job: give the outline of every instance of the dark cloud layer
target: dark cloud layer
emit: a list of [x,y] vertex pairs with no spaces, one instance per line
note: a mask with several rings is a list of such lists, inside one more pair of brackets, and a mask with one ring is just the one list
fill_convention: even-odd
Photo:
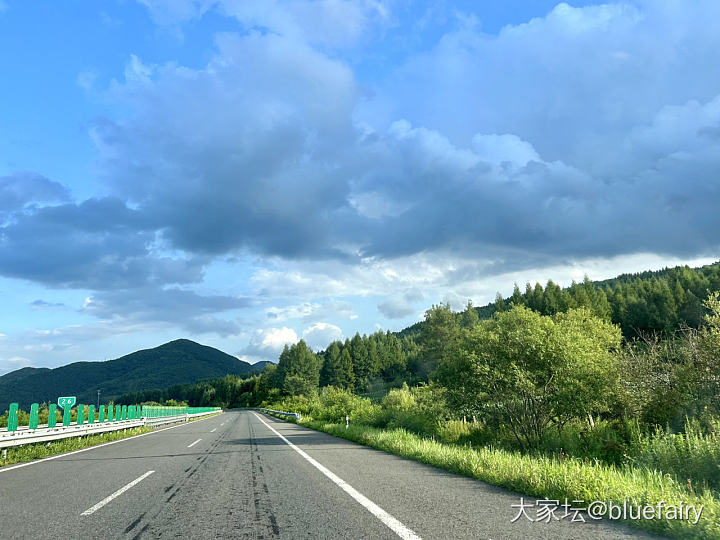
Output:
[[[706,23],[719,17],[718,3],[639,2],[576,9],[561,3],[549,16],[487,36],[465,19],[430,50],[410,58],[383,81],[364,82],[336,51],[350,43],[332,32],[309,38],[308,12],[301,10],[284,19],[228,1],[217,4],[240,22],[243,32],[216,35],[215,56],[203,70],[174,65],[149,66],[132,56],[122,81],[113,81],[104,97],[130,113],[96,121],[92,130],[105,197],[73,202],[66,188],[37,174],[24,173],[0,178],[0,274],[51,286],[98,290],[86,311],[100,317],[166,318],[199,332],[216,325],[227,335],[239,331],[236,324],[212,315],[249,306],[245,299],[201,295],[177,287],[201,282],[205,266],[221,257],[250,253],[290,260],[337,259],[353,265],[368,257],[390,260],[406,255],[451,252],[467,259],[484,259],[483,273],[526,268],[561,260],[645,252],[689,257],[717,253],[720,209],[720,72],[710,69],[720,58],[720,35]],[[151,2],[156,20],[164,13],[173,24],[199,16],[215,2],[185,2],[173,11]],[[379,309],[388,318],[409,316],[416,301],[400,293],[379,303]],[[378,17],[374,10],[351,12],[359,28]],[[250,31],[259,20],[270,32]]]
[[195,334],[214,332],[224,336],[240,333],[240,325],[235,321],[213,317],[214,314],[247,308],[251,305],[251,300],[246,298],[217,295],[201,295],[195,292],[176,288],[159,289],[152,287],[98,292],[86,301],[83,311],[103,319],[119,319],[128,322],[151,322],[160,321],[173,324]]
[[[631,8],[617,5],[578,9],[560,6],[547,17],[487,39],[471,26],[463,26],[441,40],[434,51],[410,61],[388,81],[379,97],[368,102],[348,66],[307,45],[296,33],[223,35],[217,40],[217,56],[205,70],[192,71],[171,65],[152,68],[132,63],[124,84],[113,87],[112,95],[139,113],[94,130],[108,180],[119,195],[136,201],[140,210],[159,219],[165,239],[178,249],[213,255],[244,249],[290,259],[377,256],[387,258],[446,249],[493,258],[506,256],[535,261],[560,257],[610,256],[643,251],[687,256],[713,252],[719,243],[708,231],[720,225],[712,208],[720,204],[717,188],[720,142],[717,136],[720,80],[693,67],[682,67],[694,85],[680,85],[670,73],[678,59],[657,60],[644,39],[668,25],[670,5],[660,3]],[[431,129],[402,120],[370,128],[357,113],[393,101],[396,113],[418,118],[442,129]],[[683,17],[673,45],[707,55],[717,36],[692,32],[693,19]],[[647,86],[632,74],[643,60],[653,58],[643,70],[654,77],[655,91],[649,103],[643,95]],[[403,87],[404,82],[445,70],[451,64],[448,82],[436,77],[421,91]],[[437,122],[425,112],[427,102],[445,109],[447,122]],[[526,77],[533,77],[535,87],[528,103],[520,103],[517,92],[529,88]],[[601,58],[602,80],[586,67],[587,57]],[[507,80],[500,79],[507,63],[523,67]],[[705,4],[692,8],[699,12],[716,9]],[[706,101],[691,101],[700,94]]]

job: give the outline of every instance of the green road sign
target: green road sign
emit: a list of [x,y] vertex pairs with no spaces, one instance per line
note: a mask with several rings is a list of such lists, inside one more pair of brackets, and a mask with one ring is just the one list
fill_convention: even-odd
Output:
[[76,396],[67,396],[65,397],[59,397],[58,400],[58,405],[64,409],[68,409],[75,405],[76,401]]

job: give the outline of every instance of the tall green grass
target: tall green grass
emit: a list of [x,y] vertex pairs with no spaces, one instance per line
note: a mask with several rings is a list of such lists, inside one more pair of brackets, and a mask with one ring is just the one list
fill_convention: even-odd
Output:
[[642,434],[634,445],[630,459],[635,463],[653,469],[661,470],[672,474],[680,481],[685,481],[691,490],[702,489],[708,487],[716,492],[720,493],[720,431],[716,430],[708,433],[698,425],[697,421],[687,421],[684,431],[678,434],[663,430],[659,430],[652,435]]
[[345,425],[304,419],[301,424],[324,432],[401,456],[442,468],[446,470],[530,495],[549,499],[626,502],[635,505],[654,505],[661,501],[668,505],[686,505],[704,506],[702,517],[696,525],[683,520],[644,520],[628,522],[633,526],[652,532],[679,538],[720,539],[720,500],[708,489],[691,489],[671,476],[650,468],[627,465],[617,466],[599,462],[592,463],[582,459],[532,455],[485,446],[479,448],[441,443],[401,429],[384,430],[356,424],[346,430]]
[[36,460],[114,441],[153,431],[152,427],[138,427],[124,430],[64,439],[47,443],[35,443],[7,448],[7,456],[3,458],[0,454],[0,466],[4,466]]

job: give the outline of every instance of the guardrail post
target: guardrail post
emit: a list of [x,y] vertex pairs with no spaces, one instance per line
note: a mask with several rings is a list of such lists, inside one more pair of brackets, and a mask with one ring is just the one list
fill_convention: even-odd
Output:
[[85,406],[81,404],[77,404],[77,417],[76,424],[79,425],[83,425],[85,422]]
[[8,420],[8,431],[16,431],[18,427],[18,403],[11,403],[9,407]]
[[48,408],[48,428],[53,428],[55,427],[57,422],[56,411],[57,405],[55,404],[50,404]]
[[88,408],[88,423],[93,424],[95,423],[95,405],[90,404]]
[[36,403],[31,404],[29,423],[29,429],[37,429],[38,423],[38,411],[39,405]]
[[71,421],[71,410],[69,406],[67,406],[63,408],[63,426],[69,426]]
[[98,422],[103,423],[105,420],[105,405],[101,405],[99,409],[98,418]]

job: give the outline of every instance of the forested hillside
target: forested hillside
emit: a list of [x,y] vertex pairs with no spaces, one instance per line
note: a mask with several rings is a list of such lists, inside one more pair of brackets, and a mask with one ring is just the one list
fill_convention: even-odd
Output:
[[[614,325],[622,337],[612,341],[612,377],[616,378],[611,395],[604,396],[604,403],[611,405],[606,413],[622,417],[637,416],[654,423],[682,422],[685,414],[707,405],[704,400],[710,390],[701,388],[707,379],[708,362],[697,357],[705,318],[711,311],[702,304],[711,292],[720,290],[720,262],[698,268],[682,267],[622,276],[599,282],[584,281],[563,289],[550,281],[544,286],[527,284],[523,293],[517,285],[509,298],[497,297],[494,303],[478,308],[469,305],[462,313],[453,313],[447,305],[435,306],[428,310],[424,321],[397,333],[379,332],[331,343],[324,351],[314,354],[303,341],[284,349],[276,366],[269,366],[262,375],[249,378],[228,377],[195,385],[174,386],[165,390],[138,392],[124,396],[122,402],[178,400],[197,405],[247,406],[289,395],[314,395],[321,387],[332,386],[378,400],[394,388],[441,381],[443,359],[451,363],[478,348],[466,336],[475,333],[502,314],[524,307],[544,321],[558,321],[561,314],[584,310],[600,324]],[[455,376],[469,380],[469,372],[461,370]]]
[[55,402],[60,395],[77,395],[79,403],[95,401],[99,389],[102,393],[103,400],[111,400],[130,390],[162,388],[175,384],[192,382],[227,375],[246,375],[265,366],[253,366],[221,351],[181,338],[155,348],[138,351],[114,360],[102,362],[77,362],[54,369],[42,368],[23,368],[0,377],[0,410],[6,410],[11,400],[19,403],[21,407],[27,407],[32,403]]

